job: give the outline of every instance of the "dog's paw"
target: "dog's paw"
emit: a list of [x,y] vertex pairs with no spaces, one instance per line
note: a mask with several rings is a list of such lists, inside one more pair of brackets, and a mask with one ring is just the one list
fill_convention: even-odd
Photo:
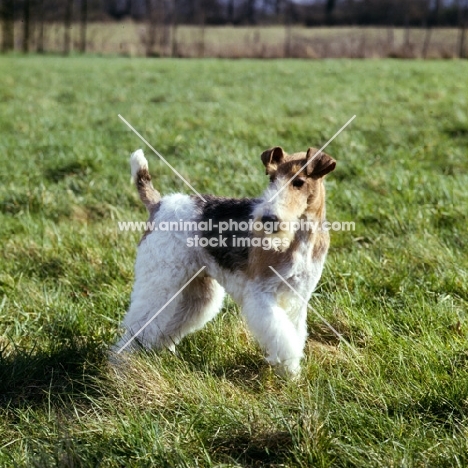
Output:
[[277,359],[266,358],[267,362],[271,365],[275,373],[282,378],[293,379],[297,378],[300,374],[301,369],[300,362],[300,358],[292,358],[285,361],[280,361]]

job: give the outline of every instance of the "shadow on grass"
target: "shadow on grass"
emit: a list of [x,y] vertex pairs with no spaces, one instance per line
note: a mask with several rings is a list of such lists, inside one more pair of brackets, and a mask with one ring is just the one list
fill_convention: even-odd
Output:
[[210,441],[210,452],[214,454],[214,459],[218,462],[227,462],[235,460],[238,463],[242,463],[242,466],[256,467],[271,466],[283,466],[279,464],[288,458],[294,443],[292,435],[286,431],[267,431],[256,434],[252,434],[246,431],[245,433],[240,432],[231,434],[217,435]]
[[83,399],[94,392],[95,384],[95,377],[101,375],[106,358],[102,342],[87,341],[80,338],[69,338],[62,341],[58,339],[49,349],[43,350],[34,349],[28,350],[17,348],[7,354],[5,349],[0,350],[0,407],[18,407],[39,405],[46,401],[59,404],[64,402],[66,397],[71,397],[72,400]]
[[44,171],[44,174],[47,180],[57,183],[66,178],[72,176],[84,177],[88,175],[93,171],[96,171],[98,167],[94,159],[90,158],[75,159],[53,164],[46,167]]
[[262,383],[264,376],[272,373],[271,367],[265,360],[263,356],[250,350],[231,352],[224,354],[218,349],[219,343],[212,348],[188,339],[179,345],[176,352],[176,356],[171,355],[173,359],[178,358],[185,364],[190,371],[205,373],[219,379],[225,379],[236,385],[254,392],[260,392],[264,390]]

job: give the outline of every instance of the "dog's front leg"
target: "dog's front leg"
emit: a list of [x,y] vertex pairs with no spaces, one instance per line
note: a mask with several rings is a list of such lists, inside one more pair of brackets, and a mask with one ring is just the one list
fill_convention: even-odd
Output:
[[304,340],[293,323],[288,316],[285,310],[278,305],[274,293],[270,293],[260,292],[253,287],[244,297],[243,306],[243,313],[251,330],[261,346],[267,353],[266,360],[272,365],[277,367],[279,373],[284,374],[297,375],[300,370],[300,361],[303,355]]

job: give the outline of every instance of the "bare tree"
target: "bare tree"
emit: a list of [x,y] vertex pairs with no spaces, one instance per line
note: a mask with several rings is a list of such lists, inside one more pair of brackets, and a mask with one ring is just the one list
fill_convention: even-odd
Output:
[[227,22],[231,24],[235,23],[234,22],[235,6],[234,0],[228,0],[227,5]]
[[161,55],[166,55],[167,48],[170,44],[170,11],[171,10],[167,11],[169,6],[165,0],[158,0],[158,12],[157,19],[158,17],[159,40],[159,47]]
[[88,0],[81,0],[81,11],[80,20],[81,24],[80,35],[80,50],[81,54],[86,52],[87,42],[87,31],[88,9]]
[[458,0],[458,20],[460,29],[459,42],[459,52],[458,54],[459,58],[466,58],[465,42],[466,36],[467,10],[468,8],[467,2],[462,0]]
[[73,5],[73,0],[66,0],[65,10],[64,23],[64,47],[63,51],[64,55],[68,55],[70,52],[71,39],[70,35],[71,31],[72,13]]
[[178,16],[178,9],[179,5],[177,0],[173,0],[172,18],[171,19],[172,23],[171,46],[171,57],[175,57],[178,55],[177,38]]
[[195,0],[195,18],[197,23],[199,27],[198,47],[197,56],[202,58],[205,54],[205,12],[202,4],[202,0]]
[[29,53],[30,43],[30,0],[24,0],[23,7],[23,53]]
[[441,0],[435,0],[433,12],[433,23],[434,25],[438,25],[439,23],[439,16],[441,4]]
[[336,0],[326,0],[325,7],[325,20],[326,24],[331,25],[333,21],[333,12],[335,8],[336,4]]
[[43,53],[44,51],[44,0],[39,0],[38,3],[38,15],[37,13],[39,24],[39,28],[37,46],[37,52],[39,53]]
[[155,53],[155,46],[158,45],[158,53],[162,53],[169,41],[168,32],[168,28],[166,28],[164,23],[165,15],[165,7],[164,0],[146,0],[145,5],[146,5],[147,27],[145,39],[146,51],[146,56],[153,56]]
[[245,12],[246,19],[249,24],[255,24],[256,22],[256,0],[246,0],[246,14]]
[[278,16],[280,15],[282,8],[283,1],[281,0],[274,0],[274,3],[275,15]]
[[[431,17],[434,13],[435,12],[431,12],[431,1],[427,0],[426,5],[426,9],[427,9],[425,21],[426,30],[423,45],[422,52],[422,56],[424,59],[427,58],[430,42],[432,30],[432,21]],[[436,4],[435,8],[437,9],[438,7]]]
[[407,49],[407,51],[410,47],[410,22],[409,13],[407,12],[406,11],[404,20],[405,24],[404,44],[405,49]]
[[7,52],[14,49],[14,0],[3,0],[1,12],[2,12],[2,36],[3,34],[2,48],[3,52]]
[[154,48],[156,41],[156,14],[154,5],[152,0],[146,0],[147,29],[146,36],[146,56],[152,56],[154,52]]
[[289,58],[291,55],[292,30],[291,28],[292,18],[292,6],[290,0],[285,0],[285,19],[286,17],[285,24],[285,34],[284,53],[284,57]]

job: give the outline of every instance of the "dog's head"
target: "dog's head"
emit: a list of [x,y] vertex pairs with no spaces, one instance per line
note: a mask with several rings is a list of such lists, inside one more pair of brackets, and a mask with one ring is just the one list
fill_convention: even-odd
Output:
[[258,236],[270,236],[288,239],[292,240],[297,227],[301,220],[314,221],[323,219],[325,215],[325,190],[323,182],[324,176],[335,169],[336,161],[330,156],[311,147],[305,152],[296,153],[289,155],[280,147],[274,147],[262,153],[261,158],[266,170],[266,174],[270,177],[270,183],[254,213],[254,221],[262,223],[264,228],[255,230],[254,234]]

